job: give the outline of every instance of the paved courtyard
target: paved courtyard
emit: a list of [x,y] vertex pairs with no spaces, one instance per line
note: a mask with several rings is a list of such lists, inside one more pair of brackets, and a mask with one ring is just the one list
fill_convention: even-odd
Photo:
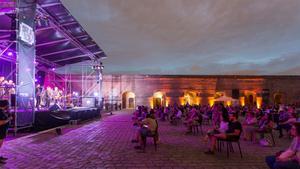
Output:
[[215,155],[206,155],[202,152],[206,150],[206,145],[203,141],[203,137],[199,134],[198,136],[188,135],[184,135],[185,129],[183,125],[176,126],[172,126],[167,122],[159,122],[160,144],[156,153],[153,146],[152,139],[148,139],[146,153],[139,153],[133,148],[135,144],[131,143],[134,133],[131,121],[130,111],[121,111],[119,112],[114,112],[114,115],[103,117],[102,119],[89,122],[82,125],[74,126],[70,126],[64,129],[62,135],[58,136],[52,131],[27,136],[7,141],[0,153],[9,158],[8,163],[0,167],[5,168],[11,168],[48,169],[52,168],[59,169],[75,169],[112,168],[186,168],[209,169],[262,169],[266,168],[264,161],[264,157],[284,148],[289,144],[290,140],[286,139],[278,140],[276,147],[261,147],[258,145],[242,141],[242,149],[244,156],[242,160],[237,151],[237,147],[234,147],[236,151],[227,159],[226,152],[218,153]]

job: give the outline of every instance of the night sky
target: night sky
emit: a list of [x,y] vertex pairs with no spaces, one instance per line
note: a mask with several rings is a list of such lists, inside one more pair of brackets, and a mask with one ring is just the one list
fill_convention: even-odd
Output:
[[103,61],[105,65],[105,73],[156,74],[177,74],[210,75],[235,74],[242,75],[300,75],[300,0],[83,0],[62,0],[65,5],[78,20],[86,30],[104,50],[109,57]]

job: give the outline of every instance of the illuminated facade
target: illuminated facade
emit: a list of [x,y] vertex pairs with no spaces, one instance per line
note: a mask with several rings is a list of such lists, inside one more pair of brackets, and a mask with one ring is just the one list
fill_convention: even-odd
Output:
[[105,102],[121,104],[123,108],[132,108],[138,105],[146,105],[152,107],[159,105],[165,106],[176,103],[182,105],[188,103],[192,105],[195,104],[207,104],[212,105],[215,99],[223,95],[230,97],[236,100],[236,104],[231,101],[223,102],[227,105],[235,104],[250,105],[260,107],[265,103],[294,103],[300,101],[300,76],[184,76],[162,75],[105,75],[103,79],[103,95]]

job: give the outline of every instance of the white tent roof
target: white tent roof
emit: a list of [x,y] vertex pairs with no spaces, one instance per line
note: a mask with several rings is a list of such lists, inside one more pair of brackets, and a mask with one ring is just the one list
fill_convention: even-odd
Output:
[[226,96],[222,96],[214,100],[215,101],[225,102],[229,101],[233,102],[234,101],[239,101],[236,99],[234,99],[230,97]]

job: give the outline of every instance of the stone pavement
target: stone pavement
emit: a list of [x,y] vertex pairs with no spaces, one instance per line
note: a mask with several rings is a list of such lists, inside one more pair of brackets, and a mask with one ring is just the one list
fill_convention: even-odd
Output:
[[274,147],[260,147],[259,145],[246,142],[242,142],[243,159],[241,159],[234,144],[235,152],[227,159],[225,151],[212,155],[205,155],[206,146],[201,135],[196,136],[190,135],[184,135],[185,129],[183,125],[176,126],[172,126],[167,122],[159,122],[160,143],[157,152],[154,151],[154,146],[150,137],[147,143],[146,153],[139,153],[133,148],[135,144],[131,143],[134,133],[131,121],[130,111],[114,112],[114,115],[107,116],[99,120],[95,120],[78,126],[70,126],[63,130],[63,134],[58,136],[52,131],[27,136],[19,138],[6,142],[0,153],[9,158],[8,163],[1,166],[2,168],[37,169],[75,169],[114,168],[186,168],[209,169],[265,169],[264,157],[286,147],[291,141],[287,139],[283,139]]

